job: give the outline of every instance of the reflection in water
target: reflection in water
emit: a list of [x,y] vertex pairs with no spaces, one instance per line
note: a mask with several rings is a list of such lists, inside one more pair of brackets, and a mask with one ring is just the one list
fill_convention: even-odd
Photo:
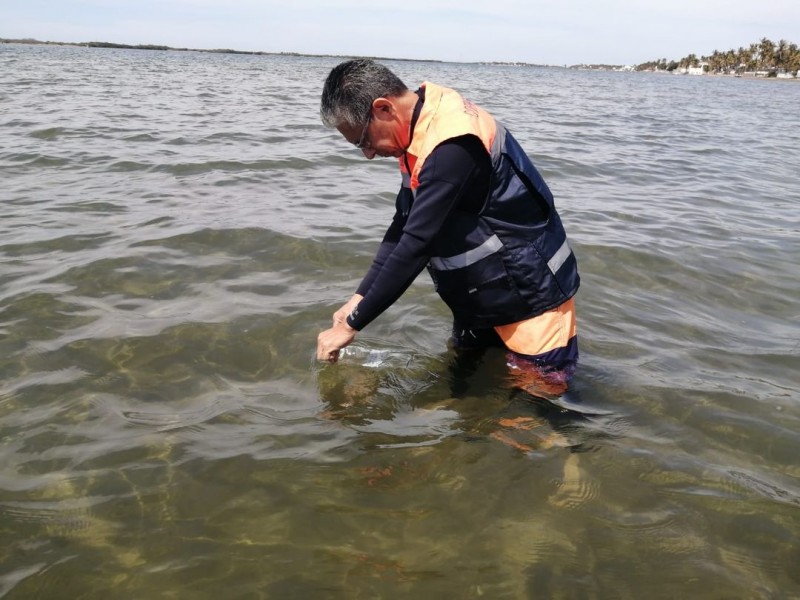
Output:
[[[391,453],[366,453],[354,468],[354,476],[371,495],[378,515],[391,519],[383,494],[415,499],[407,505],[405,538],[410,542],[419,527],[438,529],[442,514],[438,502],[445,493],[447,506],[461,519],[468,510],[475,533],[459,554],[443,540],[431,547],[412,544],[408,551],[373,552],[360,555],[351,576],[372,579],[372,584],[418,584],[447,563],[465,560],[470,551],[497,554],[499,569],[472,587],[470,593],[492,597],[526,597],[532,589],[552,589],[552,578],[578,569],[586,549],[579,549],[566,530],[553,531],[548,510],[572,511],[591,501],[598,494],[599,484],[581,465],[582,452],[589,451],[596,432],[603,430],[602,422],[608,415],[584,411],[576,394],[558,405],[565,392],[553,397],[554,387],[546,388],[546,394],[533,395],[530,377],[522,378],[507,366],[505,353],[499,349],[450,351],[436,356],[417,356],[410,348],[388,347],[377,340],[362,340],[335,363],[321,366],[317,374],[324,419],[333,419],[361,433],[361,446]],[[506,481],[487,474],[477,478],[462,469],[467,456],[482,464],[481,455],[504,453],[507,460],[523,457],[530,461],[543,461],[551,477]],[[492,513],[512,497],[521,499],[529,493],[528,510],[498,518]],[[556,555],[560,566],[554,571],[536,565],[549,563]],[[478,496],[486,512],[482,517],[473,507]],[[363,590],[364,581],[350,583]]]

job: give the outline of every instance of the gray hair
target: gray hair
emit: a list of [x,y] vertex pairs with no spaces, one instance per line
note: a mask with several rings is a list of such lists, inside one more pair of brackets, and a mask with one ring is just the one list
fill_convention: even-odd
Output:
[[329,127],[344,125],[354,128],[362,126],[366,123],[374,100],[380,97],[400,96],[409,88],[391,71],[386,67],[369,59],[357,59],[344,62],[333,68],[326,79],[321,98],[320,115],[324,124]]

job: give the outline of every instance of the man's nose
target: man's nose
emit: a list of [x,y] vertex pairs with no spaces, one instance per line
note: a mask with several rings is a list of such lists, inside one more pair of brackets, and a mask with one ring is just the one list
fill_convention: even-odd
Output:
[[376,153],[374,149],[370,148],[362,148],[362,152],[364,155],[368,160],[372,160],[376,155]]

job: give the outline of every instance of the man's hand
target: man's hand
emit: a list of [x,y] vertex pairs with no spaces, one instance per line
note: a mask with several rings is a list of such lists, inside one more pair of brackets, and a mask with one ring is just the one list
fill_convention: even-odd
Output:
[[340,350],[350,344],[354,339],[357,331],[348,325],[346,321],[342,321],[331,328],[319,334],[318,338],[317,353],[317,359],[321,361],[337,362]]
[[333,326],[346,322],[347,317],[363,298],[363,296],[359,294],[354,294],[351,299],[336,311],[333,315]]

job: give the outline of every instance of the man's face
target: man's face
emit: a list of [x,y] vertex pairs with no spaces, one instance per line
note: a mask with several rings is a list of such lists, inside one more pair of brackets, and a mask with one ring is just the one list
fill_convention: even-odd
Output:
[[370,160],[377,156],[384,157],[401,157],[406,146],[398,134],[398,123],[393,105],[384,98],[380,98],[374,102],[369,118],[363,126],[350,128],[346,125],[340,125],[337,129],[347,140],[362,151],[365,157]]

